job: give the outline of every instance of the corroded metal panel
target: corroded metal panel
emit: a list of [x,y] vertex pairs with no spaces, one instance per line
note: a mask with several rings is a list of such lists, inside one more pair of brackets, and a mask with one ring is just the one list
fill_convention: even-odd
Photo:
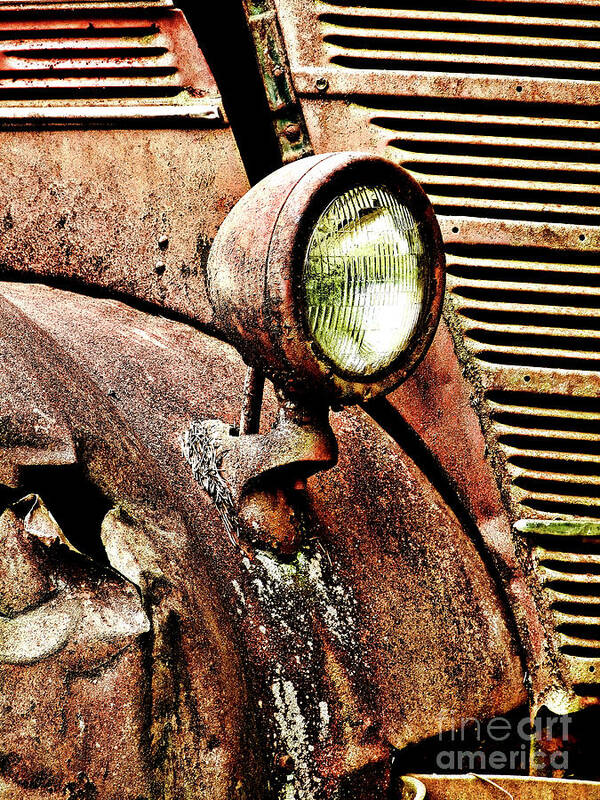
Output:
[[168,2],[123,2],[0,4],[0,162],[3,178],[0,190],[0,273],[41,276],[129,296],[204,322],[211,316],[202,275],[211,243],[223,219],[249,186],[231,129],[226,124],[216,84],[185,17]]
[[213,316],[205,292],[204,267],[213,238],[226,214],[249,186],[229,127],[206,130],[80,130],[0,132],[0,162],[3,178],[0,188],[0,273],[68,280],[136,298],[204,322]]
[[550,686],[541,701],[569,710],[598,702],[600,691],[600,526],[593,520],[531,520],[518,520],[515,527],[527,553],[528,569],[536,586],[539,607],[549,633],[556,660],[566,685],[570,685],[575,696],[570,698]]
[[[143,662],[153,694],[152,737],[155,777],[168,776],[174,797],[198,797],[197,781],[186,796],[181,787],[198,775],[207,797],[269,796],[273,796],[371,798],[386,795],[391,744],[401,745],[437,733],[441,708],[450,724],[465,716],[497,714],[524,701],[521,663],[495,587],[476,550],[449,509],[404,452],[360,409],[334,413],[331,420],[341,447],[338,467],[314,477],[292,505],[284,504],[282,512],[295,518],[303,536],[293,552],[282,554],[255,543],[238,544],[228,537],[216,510],[181,453],[181,437],[194,421],[217,416],[233,426],[241,406],[244,364],[232,348],[186,326],[110,301],[80,296],[47,287],[4,282],[1,292],[19,325],[5,328],[9,348],[25,348],[52,407],[61,391],[60,411],[48,445],[55,454],[60,440],[67,460],[69,440],[77,442],[76,457],[115,507],[103,523],[103,538],[110,563],[141,589],[157,634],[167,622],[163,610],[177,597],[186,662],[176,659],[161,637]],[[272,392],[266,392],[262,431],[268,431],[278,407]],[[15,454],[15,482],[20,475],[25,454],[5,440],[5,461]],[[169,695],[171,667],[180,669],[182,694]],[[80,700],[80,714],[87,720],[94,702],[90,689]],[[78,364],[77,376],[63,378],[65,353]],[[42,429],[30,452],[30,464],[44,448]],[[206,729],[186,727],[196,707]],[[132,738],[126,747],[134,753],[139,740]],[[92,385],[88,398],[78,387]],[[42,722],[36,734],[47,741]],[[163,582],[148,583],[158,573]],[[73,381],[72,393],[62,381]]]
[[[227,612],[201,558],[196,554],[197,538],[184,517],[176,483],[166,480],[156,459],[123,418],[120,397],[128,396],[128,385],[100,386],[71,347],[69,353],[29,318],[31,313],[43,324],[41,305],[53,306],[72,335],[88,334],[87,352],[108,355],[107,349],[130,361],[130,375],[141,374],[146,385],[160,384],[154,360],[139,361],[134,343],[141,340],[155,356],[171,351],[178,384],[183,360],[176,330],[169,341],[159,319],[137,312],[133,320],[118,312],[119,305],[105,300],[98,315],[80,295],[69,295],[70,304],[60,304],[58,290],[15,287],[14,297],[30,297],[38,307],[23,311],[3,296],[0,307],[2,363],[15,364],[22,381],[33,372],[51,424],[55,415],[76,445],[75,459],[83,479],[107,499],[107,512],[99,521],[77,494],[72,471],[62,472],[62,485],[49,510],[55,518],[75,504],[79,512],[64,535],[87,554],[101,541],[108,556],[104,562],[76,555],[54,535],[54,543],[21,504],[12,505],[1,522],[3,550],[19,547],[29,570],[14,574],[11,558],[3,562],[3,610],[10,614],[0,618],[2,702],[0,791],[8,797],[53,800],[60,797],[160,798],[231,798],[238,783],[253,796],[254,752],[245,746],[247,699],[244,677]],[[40,483],[37,453],[43,453],[47,428],[41,423],[30,435],[37,445],[27,462],[19,452],[14,497],[20,497],[26,482]],[[38,592],[33,603],[22,612],[14,603],[15,590],[34,589],[39,572],[51,582],[50,592]],[[2,413],[2,461],[11,465],[15,440]],[[155,403],[146,408],[146,429],[151,437],[161,422]],[[197,497],[197,512],[210,529],[212,507]],[[168,390],[156,396],[163,408],[170,403]],[[112,348],[103,335],[109,326]],[[12,387],[3,389],[2,397],[12,393]]]

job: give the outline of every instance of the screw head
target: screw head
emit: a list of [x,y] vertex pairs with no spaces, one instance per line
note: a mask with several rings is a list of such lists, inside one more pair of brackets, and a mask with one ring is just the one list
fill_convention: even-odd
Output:
[[315,82],[316,89],[320,92],[324,92],[328,89],[329,85],[329,81],[323,77],[319,77]]

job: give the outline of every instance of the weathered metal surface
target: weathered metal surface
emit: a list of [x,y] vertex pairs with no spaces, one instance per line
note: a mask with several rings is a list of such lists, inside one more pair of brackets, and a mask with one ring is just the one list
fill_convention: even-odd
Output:
[[[101,537],[112,569],[75,557],[69,550],[53,544],[46,554],[38,545],[35,559],[51,559],[47,572],[59,591],[38,607],[1,620],[2,628],[10,627],[9,648],[17,646],[32,656],[30,665],[3,664],[2,780],[9,797],[33,797],[130,798],[230,798],[253,792],[254,752],[245,745],[248,725],[245,683],[229,620],[197,549],[197,538],[183,517],[176,486],[121,415],[116,392],[126,392],[131,372],[122,385],[98,386],[76,353],[75,360],[10,302],[1,299],[2,364],[23,365],[22,378],[33,372],[44,395],[49,425],[56,414],[71,435],[82,474],[106,497],[109,509],[99,531],[81,506],[81,519],[75,531],[85,550]],[[108,355],[105,335],[109,329],[113,351],[132,358],[131,367],[152,385],[154,361],[135,362],[134,347],[123,347],[123,341],[143,340],[154,353],[166,347],[143,323],[144,314],[136,314],[141,326],[128,325],[115,304],[103,303],[100,316],[77,295],[69,295],[70,303],[57,303],[62,292],[19,286],[14,297],[34,300],[30,310],[43,325],[42,305],[55,304],[63,329],[78,337],[88,335],[87,352]],[[3,545],[27,534],[14,509],[3,516]],[[125,631],[127,618],[136,619],[122,604],[139,602],[139,592],[152,627],[146,635],[143,623]],[[212,507],[200,497],[195,503],[206,527],[215,523]],[[52,652],[42,631],[49,626],[55,636],[67,622],[68,627]],[[110,637],[83,617],[83,611],[98,625],[113,626],[118,647],[110,651]],[[65,507],[75,502],[67,479],[57,502]],[[3,459],[10,463],[14,438],[2,438]],[[143,412],[153,433],[158,422],[153,404]],[[18,486],[29,479],[17,458],[15,476]],[[18,579],[4,561],[3,587]],[[43,425],[37,427],[37,449],[43,451],[46,432]],[[87,661],[87,652],[99,654],[95,663]],[[178,365],[186,359],[174,345]],[[19,627],[22,642],[11,632]]]
[[514,642],[505,634],[499,639],[494,632],[500,607],[496,588],[472,541],[411,459],[361,410],[354,409],[331,418],[340,448],[339,467],[315,476],[315,512],[323,525],[326,541],[339,548],[338,560],[360,604],[367,608],[369,620],[360,644],[373,663],[373,683],[377,688],[382,730],[395,747],[402,747],[451,726],[458,707],[470,717],[484,719],[500,709],[509,710],[525,700],[525,690]]
[[411,376],[386,399],[390,404],[414,430],[443,469],[472,517],[484,534],[488,527],[496,525],[499,530],[497,536],[504,536],[507,542],[502,548],[497,541],[496,547],[509,559],[508,553],[514,549],[510,534],[510,525],[489,459],[472,389],[459,364],[450,332],[442,319],[432,344],[422,362]]
[[600,695],[600,592],[597,587],[600,580],[600,524],[593,520],[585,521],[519,520],[514,527],[526,542],[528,553],[528,569],[538,587],[539,601],[563,677],[564,684],[572,690],[568,693],[549,686],[545,694],[536,699],[537,703],[567,713],[597,702]]
[[260,421],[264,392],[265,378],[261,371],[256,368],[249,367],[246,372],[244,383],[242,406],[240,413],[239,434],[251,434],[258,433],[260,428]]
[[[411,424],[464,502],[495,562],[527,648],[534,709],[553,694],[571,709],[588,704],[563,661],[552,619],[538,584],[545,570],[533,567],[526,540],[512,538],[510,522],[523,517],[575,519],[600,516],[600,453],[597,400],[600,387],[598,355],[600,239],[598,192],[598,64],[600,17],[597,3],[493,3],[480,0],[456,10],[427,4],[371,2],[313,2],[278,0],[277,7],[295,83],[316,153],[352,145],[386,155],[406,167],[428,191],[440,220],[449,265],[446,316],[466,380],[461,376],[448,337],[441,331],[419,373],[391,398],[392,406]],[[585,576],[588,594],[593,591],[594,577]],[[582,653],[573,662],[586,671]],[[584,617],[570,621],[585,626]]]
[[288,501],[286,489],[305,489],[307,477],[334,465],[337,458],[337,444],[328,422],[328,408],[324,405],[320,416],[306,412],[291,403],[285,403],[280,407],[274,427],[267,433],[242,434],[222,420],[206,420],[194,423],[183,435],[183,452],[197,480],[212,498],[234,543],[239,544],[240,535],[283,552],[297,552],[303,533],[301,527],[294,524],[293,503]]
[[285,48],[283,44],[276,11],[272,0],[244,0],[244,8],[255,47],[259,71],[264,85],[283,164],[313,153],[302,111],[295,94]]
[[0,164],[3,176],[0,188],[0,273],[70,281],[148,302],[203,323],[212,315],[205,291],[204,269],[211,243],[222,220],[248,186],[230,128],[207,130],[71,130],[0,132]]
[[45,2],[43,16],[28,14],[25,6],[8,8],[3,3],[0,24],[0,123],[3,127],[29,123],[61,125],[105,123],[140,124],[150,121],[155,125],[169,121],[173,124],[222,124],[223,114],[216,85],[182,12],[164,5],[149,8],[148,4],[119,3],[103,7],[64,3],[61,10],[51,8]]
[[[46,11],[83,10],[89,13],[91,9],[90,0],[2,0],[2,10],[10,12],[19,11],[33,12]],[[148,12],[158,9],[168,9],[174,6],[173,0],[91,0],[94,10],[104,11],[109,10],[113,12],[125,9],[133,9]]]
[[[155,704],[145,723],[154,718],[152,742],[164,741],[156,780],[167,774],[165,797],[188,796],[229,797],[254,797],[317,798],[386,796],[391,748],[437,733],[440,708],[447,711],[449,724],[467,716],[500,713],[524,701],[522,668],[493,583],[476,550],[452,514],[404,452],[361,410],[339,412],[330,419],[341,446],[339,465],[310,479],[307,491],[290,487],[282,508],[293,515],[301,535],[297,550],[284,558],[265,545],[241,549],[230,541],[214,506],[182,456],[180,438],[194,420],[219,417],[234,426],[239,412],[245,365],[231,348],[190,328],[110,301],[87,298],[45,287],[3,283],[2,293],[39,327],[33,328],[17,314],[1,330],[21,344],[54,401],[61,391],[61,413],[77,445],[77,458],[118,510],[109,511],[102,528],[109,562],[140,589],[155,632],[165,626],[164,604],[175,603],[182,628],[181,645],[186,703],[199,705],[207,733],[194,740],[184,712],[172,716],[159,697],[170,692],[173,659],[155,642],[144,663],[145,674],[160,674],[151,683]],[[270,390],[265,393],[263,431],[273,422],[277,404]],[[65,369],[65,349],[80,366]],[[87,715],[89,695],[79,700],[80,714]]]
[[600,513],[597,419],[592,407],[600,385],[598,359],[600,235],[598,224],[598,153],[600,129],[596,112],[600,95],[597,81],[600,23],[597,4],[539,2],[505,6],[480,0],[459,11],[426,4],[414,10],[409,3],[313,2],[278,0],[277,6],[294,79],[316,153],[352,145],[388,155],[409,169],[430,195],[440,219],[447,251],[450,320],[477,389],[479,407],[484,413],[489,445],[505,463],[503,481],[513,517],[597,517]]
[[[520,637],[528,656],[528,683],[537,709],[551,686],[555,692],[573,698],[572,688],[556,664],[557,654],[550,638],[553,629],[544,626],[545,614],[540,614],[535,587],[530,585],[518,546],[512,535],[511,524],[500,494],[477,412],[477,400],[455,354],[453,341],[446,325],[442,321],[429,351],[413,375],[384,401],[384,406],[379,410],[378,419],[387,404],[410,425],[442,471],[451,488],[458,496],[470,519],[476,524],[483,546],[491,558],[496,574],[500,580]],[[386,429],[402,443],[402,435],[395,431],[393,421],[389,421]]]

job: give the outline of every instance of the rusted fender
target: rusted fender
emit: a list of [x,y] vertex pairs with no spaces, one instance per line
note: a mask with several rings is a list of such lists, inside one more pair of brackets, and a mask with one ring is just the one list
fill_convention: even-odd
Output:
[[373,668],[373,681],[377,684],[380,716],[386,737],[398,748],[450,728],[457,716],[483,719],[515,707],[526,699],[517,645],[508,630],[497,589],[476,548],[451,511],[409,457],[359,408],[333,416],[333,427],[340,443],[339,466],[316,477],[315,509],[345,577],[365,611],[360,644]]
[[[28,461],[11,425],[0,428],[0,449],[17,498],[33,464],[63,469],[43,456],[45,444],[54,449],[56,441],[72,442],[75,462],[107,499],[110,510],[96,531],[84,505],[79,505],[81,543],[102,537],[110,564],[99,564],[76,554],[60,540],[48,547],[32,539],[40,533],[36,520],[18,517],[19,504],[7,508],[2,518],[3,545],[14,554],[1,562],[2,604],[0,623],[0,680],[4,689],[0,712],[0,778],[11,798],[79,797],[88,800],[235,798],[257,786],[254,750],[246,745],[251,716],[244,677],[230,621],[183,516],[169,479],[103,387],[94,382],[72,346],[70,355],[32,320],[43,324],[41,305],[64,295],[21,285],[15,293],[35,302],[25,313],[4,297],[0,298],[0,380],[6,377],[5,365],[12,364],[23,382],[34,378],[34,394],[42,398],[48,426],[27,427]],[[86,302],[70,294],[70,306],[55,307],[65,326],[86,325]],[[149,336],[142,327],[133,331],[121,322],[111,326],[114,347],[126,352],[128,336]],[[4,385],[0,401],[4,418],[17,398],[27,396],[18,385]],[[212,507],[201,496],[196,508],[206,530],[214,524]],[[64,503],[78,502],[65,472]],[[31,596],[26,608],[14,603],[25,584]],[[150,361],[143,365],[145,380],[152,382]],[[29,566],[28,576],[14,570],[18,562]],[[87,316],[88,332],[95,339],[93,316]],[[28,403],[16,421],[27,416]],[[98,340],[87,349],[98,351]],[[62,433],[47,437],[47,429]]]
[[[239,416],[245,367],[235,350],[186,326],[120,304],[31,285],[4,284],[2,295],[45,332],[35,335],[68,353],[94,394],[53,400],[76,431],[86,425],[86,435],[74,434],[74,441],[94,442],[76,452],[90,466],[90,474],[109,497],[135,497],[131,507],[149,509],[145,521],[135,523],[117,507],[104,520],[104,539],[110,563],[149,598],[162,584],[144,585],[144,575],[161,571],[163,581],[185,593],[179,623],[189,634],[191,684],[186,684],[190,703],[204,691],[200,704],[208,727],[230,723],[212,744],[220,761],[201,750],[211,769],[224,771],[206,797],[236,797],[234,778],[243,767],[246,784],[260,773],[245,766],[255,758],[266,770],[252,797],[332,798],[340,794],[366,800],[387,792],[391,748],[436,734],[442,709],[449,725],[465,716],[498,714],[523,702],[522,669],[495,587],[476,550],[449,509],[398,445],[359,408],[334,414],[330,419],[340,447],[338,467],[310,478],[307,491],[290,492],[277,514],[287,514],[304,533],[300,546],[284,555],[266,546],[236,546],[182,454],[181,437],[197,420],[218,419],[234,426]],[[272,393],[266,392],[262,432],[274,422],[277,406]],[[181,514],[181,527],[173,534],[162,519],[169,509]],[[42,354],[35,374],[56,373],[56,360]],[[191,731],[182,726],[174,753],[185,753]],[[169,659],[164,657],[160,686],[168,685]],[[223,661],[204,662],[214,643]],[[130,442],[150,460],[141,460],[124,442]],[[180,777],[184,785],[191,779],[187,764]],[[121,424],[114,442],[110,425]],[[161,715],[160,704],[147,712]],[[241,699],[235,710],[229,701]]]
[[572,689],[566,684],[549,646],[534,588],[526,577],[511,528],[511,521],[499,489],[500,481],[493,468],[477,411],[477,396],[464,374],[448,326],[442,320],[430,349],[422,363],[411,377],[385,401],[403,417],[415,431],[444,472],[479,531],[480,545],[489,555],[499,587],[507,599],[524,650],[534,703],[541,704],[552,686],[564,696],[572,696]]

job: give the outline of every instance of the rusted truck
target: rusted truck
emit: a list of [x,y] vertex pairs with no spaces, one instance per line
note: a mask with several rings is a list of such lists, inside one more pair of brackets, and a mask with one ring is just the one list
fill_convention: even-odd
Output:
[[600,230],[598,216],[600,4],[594,0],[463,0],[446,9],[426,0],[228,0],[211,7],[163,0],[0,0],[0,498],[0,798],[6,800],[387,800],[391,798],[556,800],[598,798],[598,699],[600,695]]

